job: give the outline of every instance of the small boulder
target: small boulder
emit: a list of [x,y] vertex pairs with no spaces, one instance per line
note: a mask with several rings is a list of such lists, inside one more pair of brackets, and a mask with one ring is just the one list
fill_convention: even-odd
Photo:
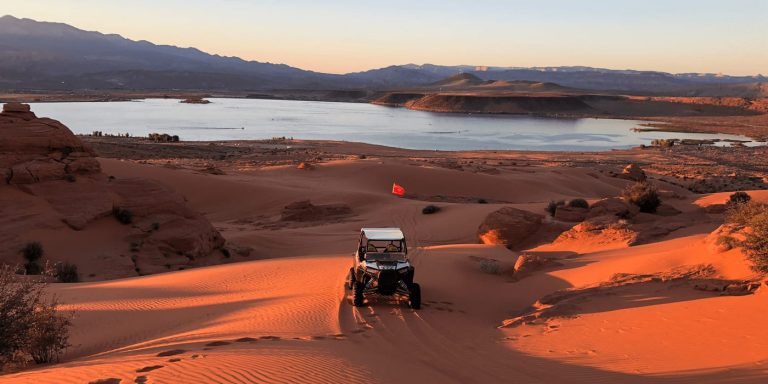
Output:
[[646,181],[647,177],[644,171],[636,164],[633,163],[628,165],[623,169],[622,173],[618,175],[618,177],[633,181],[639,182]]
[[523,253],[518,258],[514,266],[514,276],[521,277],[530,273],[550,267],[563,265],[562,264],[552,259],[535,254]]
[[537,232],[541,227],[544,216],[515,208],[508,207],[504,207],[488,215],[481,224],[478,229],[478,237],[480,242],[484,244],[503,245],[511,249],[523,244],[527,238]]
[[554,217],[557,220],[567,222],[580,222],[586,219],[589,211],[587,208],[578,207],[562,206],[557,206]]
[[624,199],[613,197],[615,198],[609,198],[603,199],[591,205],[588,213],[587,218],[599,217],[600,216],[610,215],[622,218],[629,218],[639,213],[639,209],[636,205],[627,203]]

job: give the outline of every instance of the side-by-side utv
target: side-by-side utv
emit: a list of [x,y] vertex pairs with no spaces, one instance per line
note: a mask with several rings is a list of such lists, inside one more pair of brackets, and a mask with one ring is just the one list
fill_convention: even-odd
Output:
[[415,269],[410,263],[407,256],[407,246],[405,238],[401,230],[397,228],[362,228],[357,251],[355,251],[353,265],[350,269],[347,279],[347,288],[353,290],[355,306],[362,306],[366,295],[399,296],[407,298],[409,306],[414,309],[420,309],[421,303],[421,293],[419,284],[413,282]]

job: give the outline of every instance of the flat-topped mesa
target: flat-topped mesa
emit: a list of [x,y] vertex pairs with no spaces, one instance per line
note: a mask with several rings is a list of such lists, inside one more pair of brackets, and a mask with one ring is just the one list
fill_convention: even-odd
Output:
[[29,105],[18,103],[6,103],[0,115],[0,178],[0,184],[30,184],[43,181],[68,179],[73,175],[83,175],[99,173],[101,168],[95,158],[95,153],[89,148],[63,124],[53,119],[39,118],[31,111]]

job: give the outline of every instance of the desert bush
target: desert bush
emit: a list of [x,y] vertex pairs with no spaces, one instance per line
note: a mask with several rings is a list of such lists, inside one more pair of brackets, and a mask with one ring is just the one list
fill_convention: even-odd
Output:
[[57,312],[58,303],[54,300],[41,306],[34,311],[31,317],[31,325],[27,337],[25,348],[26,352],[31,356],[34,362],[38,364],[55,362],[59,360],[61,354],[69,345],[68,341],[69,335],[70,318]]
[[499,263],[497,260],[489,259],[482,259],[480,262],[480,270],[485,273],[492,274],[501,274],[501,268]]
[[64,283],[72,283],[79,282],[79,276],[78,269],[76,265],[68,262],[60,262],[55,264],[54,269],[54,274],[58,281]]
[[661,200],[658,194],[656,187],[647,182],[638,182],[628,187],[622,191],[622,198],[623,198],[630,203],[638,206],[641,212],[654,213],[661,203]]
[[4,368],[7,364],[26,361],[30,358],[39,363],[50,362],[58,358],[63,351],[68,345],[68,330],[70,322],[68,317],[58,313],[56,309],[58,305],[55,300],[44,301],[44,292],[45,286],[42,282],[27,278],[20,278],[13,273],[13,269],[3,265],[0,269],[0,369]]
[[545,209],[549,214],[549,215],[554,217],[555,214],[558,207],[561,206],[565,205],[565,203],[562,199],[558,201],[550,201]]
[[747,203],[751,200],[751,196],[747,193],[742,191],[738,191],[730,195],[728,203],[729,205]]
[[22,253],[25,259],[29,262],[36,262],[43,256],[44,252],[43,247],[41,243],[37,241],[33,241],[27,243],[22,250]]
[[24,247],[21,252],[23,256],[26,261],[23,266],[24,268],[24,273],[30,275],[38,275],[42,273],[43,269],[38,262],[42,257],[44,253],[43,247],[41,243],[36,241],[32,241],[27,243]]
[[486,199],[482,198],[481,198],[477,200],[477,203],[480,204],[488,204],[488,201]]
[[127,209],[118,207],[113,208],[113,214],[116,219],[121,223],[125,225],[130,224],[131,224],[133,219],[133,215],[131,211]]
[[589,208],[589,204],[585,199],[577,198],[578,199],[573,199],[568,202],[568,206],[570,207],[579,208],[583,208],[587,209]]
[[722,235],[717,238],[716,243],[718,245],[719,245],[723,246],[726,250],[730,250],[738,246],[738,240],[730,236]]
[[440,207],[433,205],[427,205],[422,209],[422,213],[425,214],[433,214],[438,212],[442,209]]
[[739,243],[743,248],[747,256],[753,263],[753,268],[760,272],[768,272],[768,204],[753,202],[739,204],[734,204],[727,214],[727,221],[743,229],[749,229],[744,231],[745,239]]

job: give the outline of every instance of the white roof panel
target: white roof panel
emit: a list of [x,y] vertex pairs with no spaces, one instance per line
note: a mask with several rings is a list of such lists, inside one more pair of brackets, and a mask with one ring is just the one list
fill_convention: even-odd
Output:
[[401,240],[405,238],[402,232],[399,228],[364,228],[360,231],[362,231],[366,238],[370,240]]

